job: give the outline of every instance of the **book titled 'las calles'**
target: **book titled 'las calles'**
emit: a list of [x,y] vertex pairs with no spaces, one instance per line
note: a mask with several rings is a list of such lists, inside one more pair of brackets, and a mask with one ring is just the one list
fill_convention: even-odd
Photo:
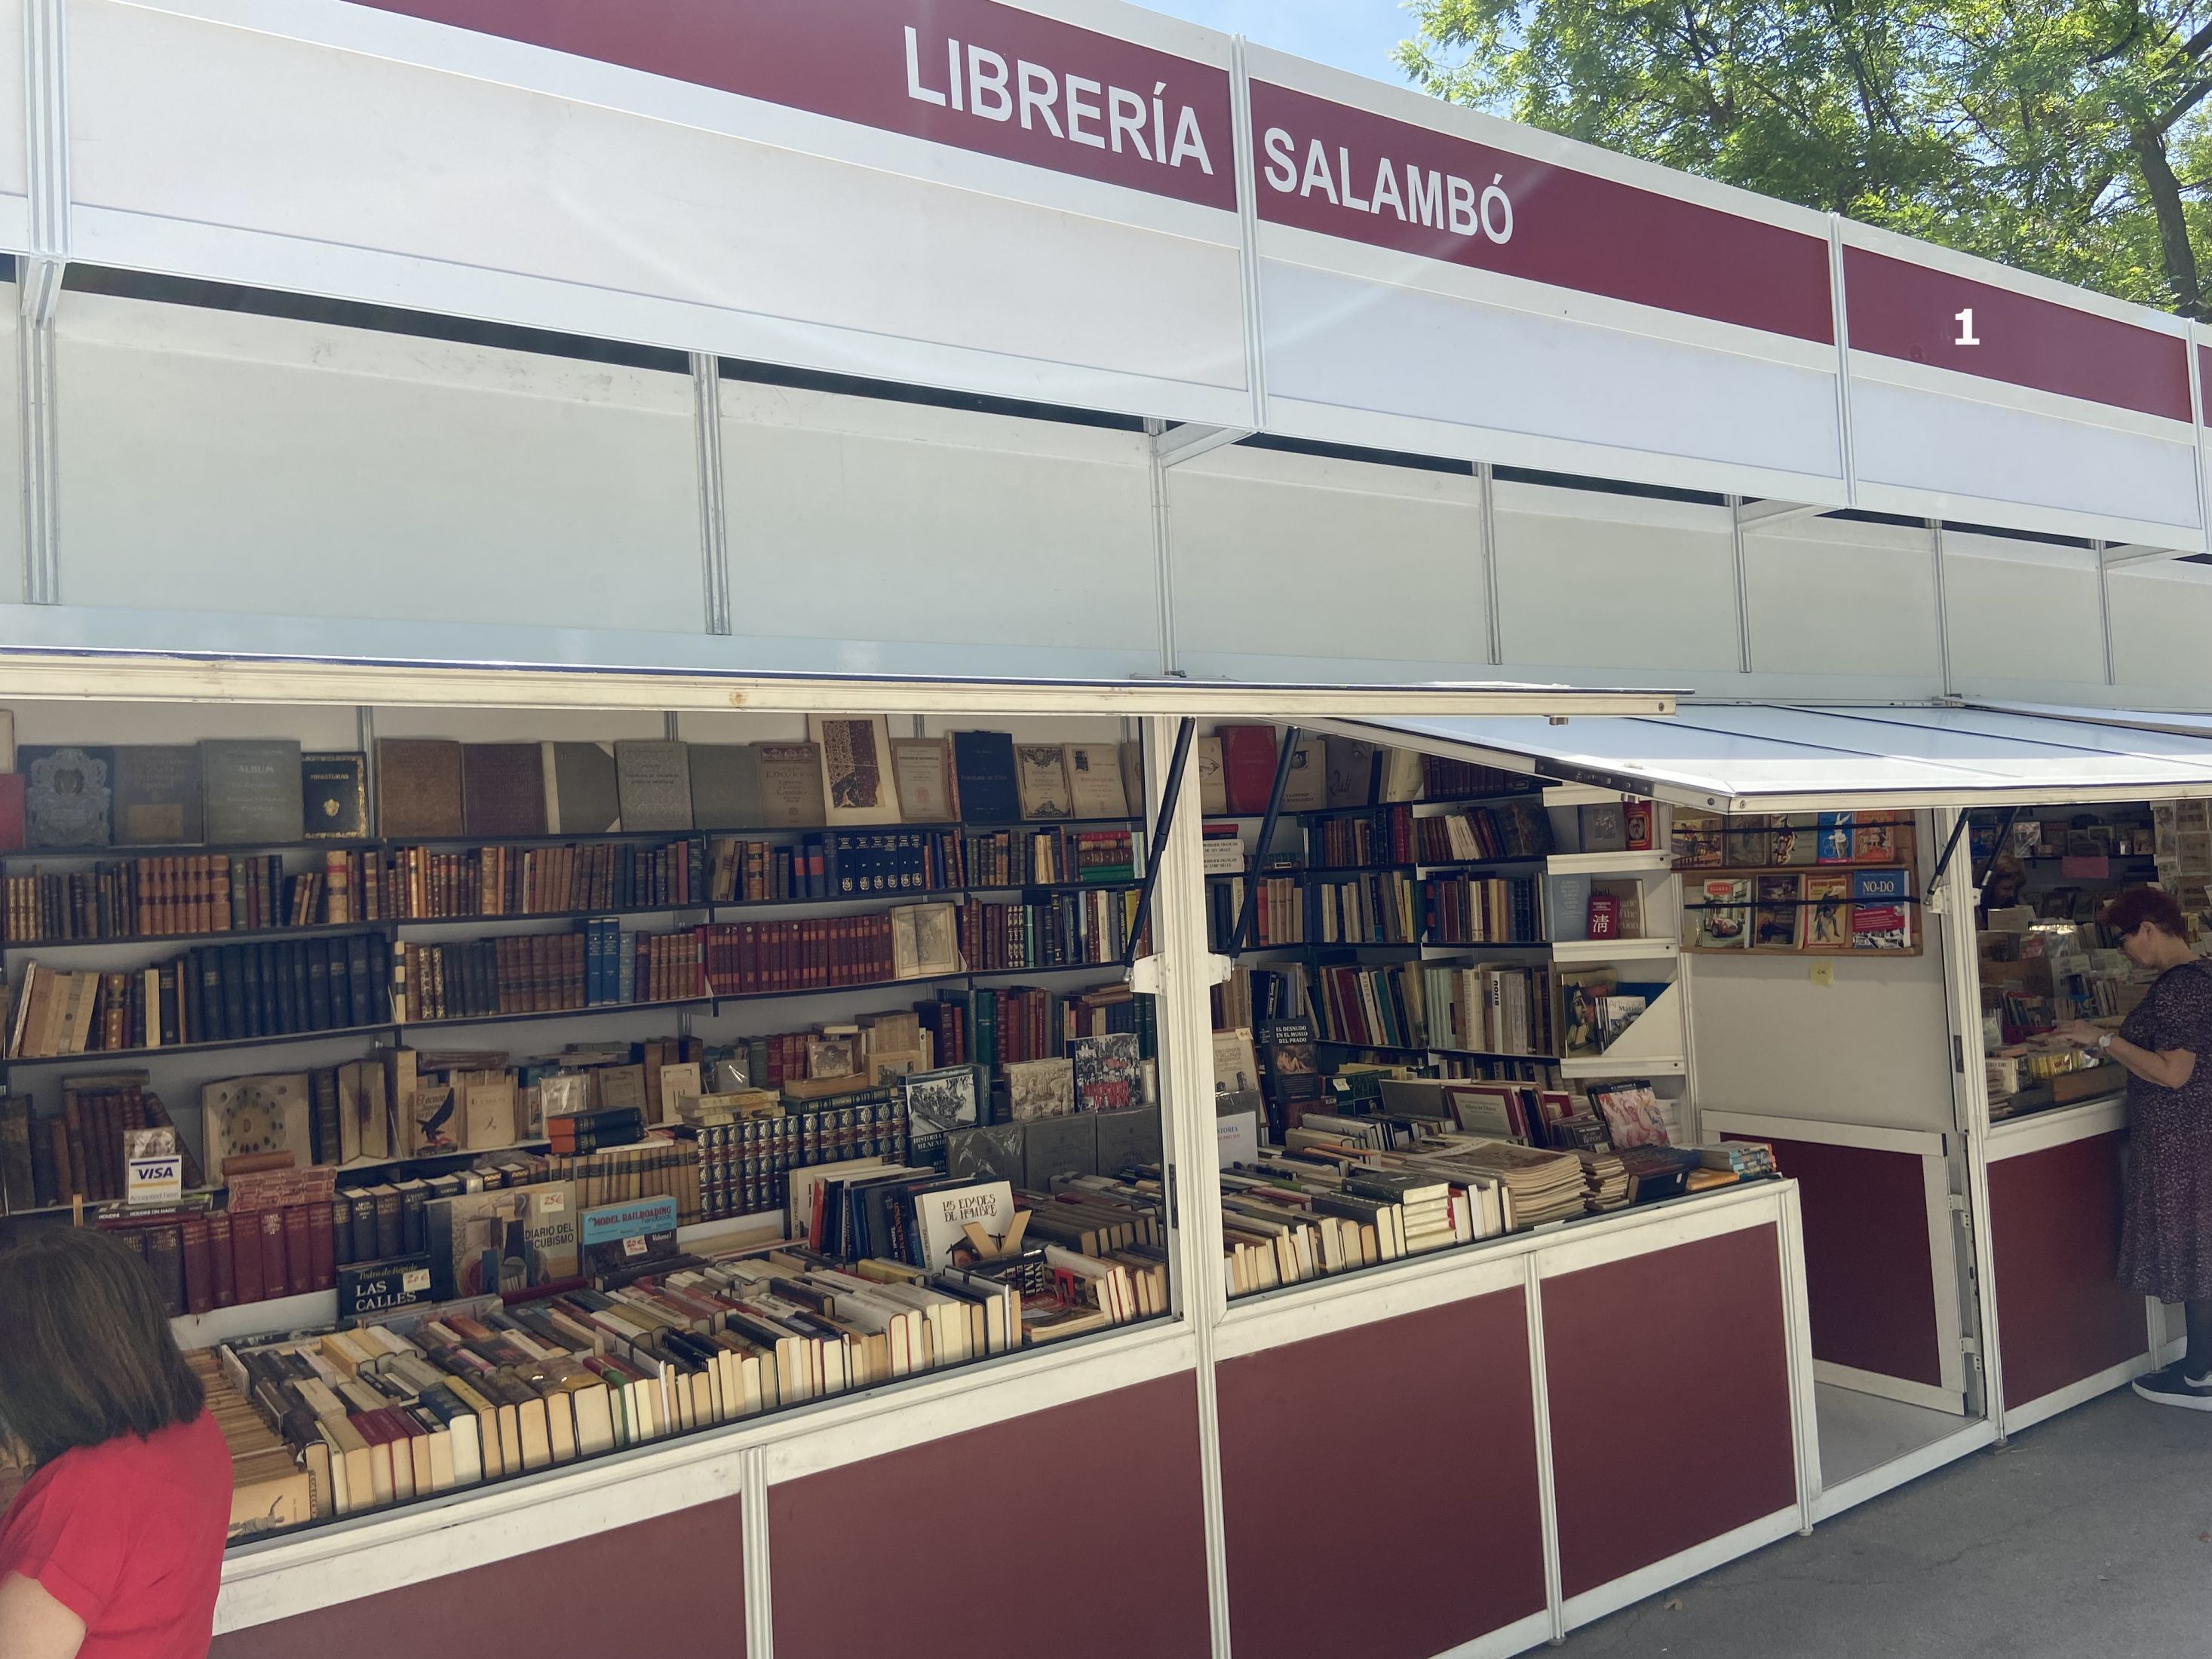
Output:
[[337,1268],[336,1277],[337,1316],[342,1323],[432,1299],[431,1258],[425,1253],[356,1264]]

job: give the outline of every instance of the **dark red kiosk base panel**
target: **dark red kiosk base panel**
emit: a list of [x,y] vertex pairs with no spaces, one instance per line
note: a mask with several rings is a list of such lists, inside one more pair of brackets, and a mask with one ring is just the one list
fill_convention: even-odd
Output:
[[1760,1225],[1544,1280],[1543,1316],[1563,1591],[1571,1598],[1794,1504],[1796,1499],[1792,1418],[1778,1232]]
[[1070,1659],[1204,1659],[1211,1647],[1195,1379],[1188,1372],[1058,1407],[770,1487],[768,1502],[776,1659],[850,1659],[872,1654],[909,1659],[965,1659],[1013,1644]]
[[1817,1360],[1940,1388],[1943,1382],[1923,1159],[1917,1154],[1803,1141],[1771,1140],[1780,1170],[1799,1182],[1811,1342]]
[[1523,1293],[1516,1288],[1242,1357],[1218,1367],[1217,1382],[1233,1644],[1237,1652],[1281,1659],[1427,1659],[1545,1608],[1535,1427]]
[[1991,1238],[2006,1407],[2014,1409],[2144,1354],[2148,1346],[2144,1297],[2115,1282],[2121,1221],[2120,1135],[2115,1132],[1996,1161],[1989,1169]]
[[[514,1557],[216,1638],[210,1659],[391,1659],[393,1655],[538,1652],[631,1652],[645,1637],[657,1659],[725,1659],[744,1650],[740,1498],[732,1497]],[[330,1570],[341,1579],[346,1569],[341,1558]]]

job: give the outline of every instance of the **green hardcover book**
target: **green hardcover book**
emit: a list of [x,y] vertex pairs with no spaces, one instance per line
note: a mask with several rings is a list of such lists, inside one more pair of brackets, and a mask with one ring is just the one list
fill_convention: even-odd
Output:
[[31,1138],[31,1098],[27,1094],[0,1097],[0,1208],[13,1214],[37,1207]]
[[200,745],[204,799],[205,842],[211,846],[276,846],[298,842],[303,836],[304,801],[301,745],[295,741],[283,739],[204,739]]
[[361,752],[312,753],[302,756],[303,833],[308,840],[363,840],[368,836],[365,754]]

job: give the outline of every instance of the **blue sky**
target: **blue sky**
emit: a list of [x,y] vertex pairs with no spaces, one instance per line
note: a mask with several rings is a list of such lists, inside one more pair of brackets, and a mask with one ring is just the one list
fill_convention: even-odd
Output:
[[1379,79],[1401,83],[1404,78],[1389,59],[1392,48],[1413,32],[1410,16],[1395,0],[1139,0],[1147,7],[1231,33],[1240,33],[1256,42]]

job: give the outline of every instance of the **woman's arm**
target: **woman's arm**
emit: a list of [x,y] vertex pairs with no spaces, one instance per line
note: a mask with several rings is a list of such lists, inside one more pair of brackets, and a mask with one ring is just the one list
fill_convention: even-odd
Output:
[[[2102,1051],[2134,1075],[2164,1088],[2178,1089],[2186,1085],[2193,1077],[2197,1055],[2185,1048],[2158,1052],[2136,1044],[2114,1034],[2108,1047]],[[2087,1022],[2077,1020],[2063,1023],[2054,1032],[2060,1039],[2092,1050],[2106,1032]]]
[[2106,1052],[2134,1075],[2169,1090],[2183,1088],[2191,1080],[2197,1063],[2197,1055],[2191,1050],[2179,1048],[2160,1052],[2142,1048],[2116,1036]]
[[0,1576],[0,1659],[76,1659],[87,1633],[83,1620],[34,1580],[12,1572]]

